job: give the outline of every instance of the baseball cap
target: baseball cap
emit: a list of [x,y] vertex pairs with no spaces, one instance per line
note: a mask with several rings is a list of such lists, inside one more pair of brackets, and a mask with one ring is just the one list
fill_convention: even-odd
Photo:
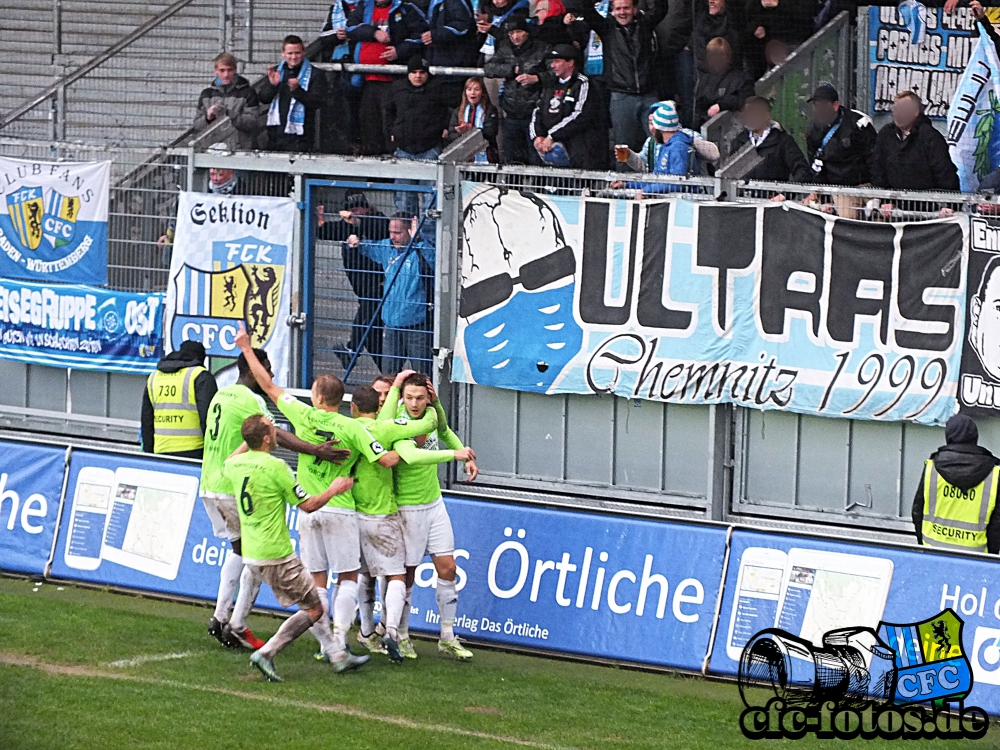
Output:
[[545,57],[549,60],[559,59],[568,60],[577,60],[579,54],[577,48],[569,44],[556,44]]
[[818,86],[813,93],[813,95],[806,101],[811,102],[818,100],[823,100],[831,102],[839,102],[839,95],[836,89],[829,83],[823,83]]
[[365,208],[369,206],[368,200],[362,191],[348,191],[345,195],[345,199],[344,206],[345,210],[349,210],[359,208]]
[[429,72],[429,63],[419,55],[416,55],[411,57],[407,64],[408,72],[422,71]]

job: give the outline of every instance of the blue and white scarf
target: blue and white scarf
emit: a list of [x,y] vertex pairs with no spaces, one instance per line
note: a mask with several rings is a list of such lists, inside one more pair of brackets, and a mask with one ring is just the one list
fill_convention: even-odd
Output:
[[[287,120],[284,130],[284,134],[300,136],[304,135],[304,129],[306,112],[304,104],[293,97],[290,103]],[[268,127],[280,125],[279,96],[276,94],[270,105],[266,123]],[[308,91],[311,78],[312,66],[308,59],[304,58],[299,75],[299,85],[303,90]],[[285,80],[286,64],[283,60],[278,69],[282,80]]]
[[[472,124],[475,128],[482,130],[485,117],[485,106],[482,104],[477,105],[471,123],[470,120],[470,110],[472,105],[466,104],[460,121]],[[488,163],[488,156],[486,150],[475,153],[473,161],[476,163]]]

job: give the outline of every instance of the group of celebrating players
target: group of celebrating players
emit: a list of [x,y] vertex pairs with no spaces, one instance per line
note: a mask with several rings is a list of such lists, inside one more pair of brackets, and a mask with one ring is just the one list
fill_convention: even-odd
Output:
[[[354,654],[348,647],[348,633],[358,612],[361,628],[356,640],[371,654],[384,654],[395,663],[418,658],[407,632],[416,567],[430,554],[436,573],[436,599],[440,616],[439,650],[464,661],[473,656],[454,634],[457,601],[454,535],[437,476],[438,464],[453,460],[463,461],[470,482],[478,475],[474,454],[448,427],[446,414],[427,376],[407,370],[393,378],[382,376],[352,394],[351,419],[339,413],[345,386],[337,375],[321,374],[312,383],[310,407],[275,384],[266,352],[253,348],[243,327],[235,340],[240,350],[237,383],[220,389],[209,406],[200,492],[217,537],[228,538],[232,548],[222,566],[216,607],[207,631],[228,647],[253,649],[250,661],[268,681],[281,682],[273,663],[278,652],[309,629],[321,645],[316,657],[339,673],[361,667],[371,656]],[[299,606],[266,643],[254,636],[246,623],[262,582],[267,582],[282,607]],[[285,462],[270,454],[277,446],[302,446],[324,446],[321,457],[299,453],[295,476]],[[276,427],[263,398],[266,394],[294,427],[294,436]],[[298,507],[299,552],[297,556],[289,532],[289,506]],[[382,608],[379,626],[373,622],[377,581],[381,581]],[[331,619],[327,586],[331,570],[337,577]]]

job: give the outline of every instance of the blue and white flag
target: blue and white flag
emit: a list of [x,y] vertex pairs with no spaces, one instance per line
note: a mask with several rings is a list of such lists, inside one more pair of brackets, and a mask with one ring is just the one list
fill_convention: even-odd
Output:
[[957,166],[962,192],[975,192],[978,188],[980,180],[1000,165],[1000,78],[1000,64],[995,46],[983,32],[955,91],[948,113],[947,139],[952,160]]
[[160,293],[134,294],[80,285],[46,285],[0,279],[0,358],[56,367],[132,373],[152,373],[162,352],[161,336],[164,295]]
[[77,283],[100,285],[107,283],[107,235],[109,183],[111,162],[63,163],[28,161],[0,158],[0,195],[4,196],[0,208],[0,277],[42,282]]

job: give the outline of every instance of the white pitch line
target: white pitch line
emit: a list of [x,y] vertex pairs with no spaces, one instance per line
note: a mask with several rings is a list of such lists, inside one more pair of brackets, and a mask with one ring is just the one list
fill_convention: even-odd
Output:
[[151,662],[159,662],[185,658],[193,655],[193,652],[183,652],[179,653],[140,656],[130,659],[124,659],[111,662],[107,665],[113,667],[132,667]]

